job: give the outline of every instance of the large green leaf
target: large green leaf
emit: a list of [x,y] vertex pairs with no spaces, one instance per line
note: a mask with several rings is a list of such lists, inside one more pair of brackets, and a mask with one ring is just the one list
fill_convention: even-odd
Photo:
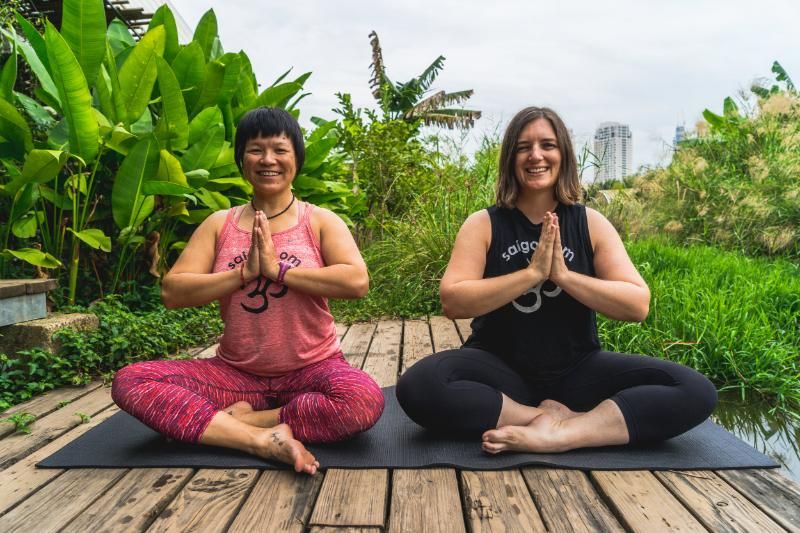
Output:
[[17,237],[21,239],[28,239],[33,238],[36,234],[38,223],[44,219],[44,213],[34,211],[27,214],[12,224],[12,233]]
[[177,26],[175,18],[172,12],[169,8],[167,4],[162,4],[155,12],[149,23],[148,30],[155,28],[157,26],[164,25],[166,38],[165,42],[164,58],[167,62],[171,62],[177,54],[180,46],[178,36]]
[[201,18],[195,30],[193,38],[193,42],[197,42],[200,46],[206,61],[212,59],[212,50],[214,46],[214,42],[218,37],[218,23],[213,9],[209,9]]
[[13,256],[35,266],[47,268],[54,268],[59,267],[63,264],[57,259],[49,254],[33,248],[24,248],[16,250],[5,249],[4,254]]
[[12,52],[8,57],[4,65],[0,70],[0,98],[2,98],[9,102],[14,102],[14,87],[17,77],[17,49],[15,44],[12,44],[13,48]]
[[234,95],[242,73],[242,63],[239,54],[228,53],[222,56],[219,60],[225,67],[221,90],[218,99],[219,103],[230,102]]
[[114,19],[108,26],[107,35],[108,42],[115,58],[125,51],[135,46],[136,43],[131,34],[129,29],[125,23],[118,19]]
[[105,252],[111,252],[111,238],[105,234],[101,229],[85,229],[79,232],[75,232],[71,227],[66,229],[83,242],[87,244],[94,249],[99,249]]
[[160,158],[157,179],[161,181],[174,183],[185,187],[189,186],[186,176],[184,173],[179,161],[173,154],[166,150],[160,150]]
[[27,113],[36,126],[42,129],[48,129],[55,125],[55,121],[53,117],[40,103],[24,94],[17,92],[13,92],[18,104],[27,112]]
[[35,29],[32,29],[32,33],[39,37],[36,42],[41,42],[41,56],[38,50],[34,49],[29,42],[19,38],[14,34],[0,28],[0,31],[5,37],[14,42],[17,49],[22,55],[41,84],[40,88],[47,96],[48,102],[57,109],[60,109],[60,98],[57,90],[49,71],[49,62],[44,41]]
[[111,104],[114,110],[113,112],[106,115],[114,118],[115,123],[121,122],[129,126],[130,122],[127,118],[127,111],[119,81],[119,75],[117,65],[111,45],[107,41],[106,49],[106,53],[101,71],[101,75],[107,73],[111,95]]
[[190,146],[195,145],[213,126],[223,126],[223,118],[221,110],[218,107],[214,106],[205,109],[196,115],[192,120],[189,126],[189,135],[188,142]]
[[12,223],[20,219],[32,209],[39,197],[38,189],[32,183],[24,186],[18,191],[16,193],[12,202],[11,210],[8,217],[8,221]]
[[157,78],[157,63],[156,58],[163,55],[165,43],[165,30],[163,26],[158,26],[147,32],[133,49],[120,69],[119,74],[119,81],[122,94],[122,98],[125,103],[127,120],[132,123],[139,119],[142,115],[149,102],[154,85]]
[[98,126],[93,113],[91,96],[83,73],[79,64],[72,51],[57,30],[48,21],[45,34],[48,56],[54,81],[59,93],[62,104],[62,111],[69,127],[69,133],[70,151],[81,156],[88,163],[94,160],[98,152]]
[[230,201],[226,196],[220,193],[201,188],[194,193],[201,201],[204,204],[213,210],[216,211],[227,209],[231,207]]
[[185,104],[180,86],[170,66],[165,60],[157,58],[157,67],[159,91],[161,95],[161,116],[157,130],[157,134],[164,145],[172,149],[185,149],[188,143],[189,123]]
[[90,87],[94,85],[105,53],[106,37],[106,24],[105,9],[103,0],[63,0],[61,33],[72,50],[82,69],[87,82]]
[[100,109],[102,113],[114,122],[117,121],[116,117],[117,113],[114,103],[111,81],[105,66],[101,64],[99,73],[95,83],[95,92]]
[[334,136],[330,136],[308,144],[306,147],[306,157],[303,167],[303,171],[311,172],[324,162],[324,161],[330,152],[338,143],[338,137]]
[[192,42],[186,46],[182,47],[171,64],[172,68],[181,87],[184,91],[184,97],[186,102],[187,110],[193,109],[195,104],[199,98],[201,85],[205,76],[205,61],[201,47],[197,42]]
[[25,36],[25,40],[29,43],[36,56],[39,58],[41,64],[49,71],[49,61],[47,55],[46,46],[44,38],[34,25],[17,12],[15,16],[18,24]]
[[12,104],[4,99],[0,99],[0,145],[7,144],[16,159],[22,160],[25,154],[33,148],[32,133],[26,121]]
[[192,195],[195,191],[192,187],[184,186],[178,184],[164,181],[149,181],[144,184],[143,191],[146,194],[153,195],[182,197],[186,195]]
[[218,102],[224,79],[225,71],[225,66],[221,63],[217,61],[210,61],[205,68],[205,75],[197,98],[193,106],[192,111],[193,116],[203,109],[209,106],[214,105]]
[[205,134],[184,153],[181,159],[181,165],[184,170],[189,171],[197,169],[208,169],[212,167],[224,146],[225,140],[225,131],[223,126],[212,126]]
[[257,106],[272,107],[282,107],[286,105],[293,96],[302,90],[302,85],[292,82],[287,82],[267,89],[260,94],[257,100]]
[[159,150],[157,140],[152,136],[148,136],[137,143],[131,150],[119,168],[113,184],[111,201],[113,218],[119,228],[136,227],[152,212],[154,205],[153,197],[143,195],[143,184],[154,177],[158,169],[159,159]]
[[252,68],[251,62],[244,51],[239,52],[241,67],[241,73],[235,95],[237,108],[248,110],[255,107],[258,95],[257,90],[257,83]]
[[22,177],[30,182],[41,183],[45,183],[55,178],[68,159],[69,154],[65,152],[61,151],[34,149],[27,156],[22,172]]

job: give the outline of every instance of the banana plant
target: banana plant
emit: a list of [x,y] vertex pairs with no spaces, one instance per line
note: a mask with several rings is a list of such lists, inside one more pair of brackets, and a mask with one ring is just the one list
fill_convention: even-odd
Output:
[[[21,33],[2,29],[3,35],[12,45],[12,53],[0,69],[0,164],[5,171],[0,178],[0,208],[10,216],[0,220],[3,255],[45,268],[67,267],[69,302],[77,298],[79,265],[88,261],[112,262],[109,268],[94,268],[100,285],[115,292],[123,279],[137,279],[137,254],[148,242],[157,244],[162,269],[170,250],[180,250],[193,227],[214,211],[245,202],[253,189],[240,175],[232,153],[236,121],[249,110],[262,105],[281,107],[298,116],[298,103],[308,94],[302,90],[310,72],[290,79],[291,69],[261,92],[246,52],[225,52],[219,39],[217,19],[212,9],[203,16],[190,43],[179,44],[174,15],[165,4],[156,11],[145,34],[137,42],[120,20],[106,24],[103,0],[64,0],[62,25],[59,29],[48,23],[42,35],[23,16],[16,16]],[[357,205],[348,199],[353,193],[336,180],[344,167],[332,150],[338,141],[333,125],[318,120],[316,129],[309,133],[306,165],[296,184],[299,195],[345,214]],[[19,61],[27,63],[38,84],[33,94],[25,95],[13,91]]]

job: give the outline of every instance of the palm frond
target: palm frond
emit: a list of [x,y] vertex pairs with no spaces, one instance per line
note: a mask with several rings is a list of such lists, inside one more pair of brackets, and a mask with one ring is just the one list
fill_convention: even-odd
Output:
[[474,126],[474,122],[481,117],[481,112],[476,110],[454,109],[439,109],[419,117],[425,125],[430,125],[444,127],[451,129],[457,128],[462,129],[467,129]]
[[372,75],[369,81],[369,85],[376,100],[381,101],[382,97],[382,88],[387,83],[388,79],[385,72],[385,67],[382,56],[382,51],[377,33],[374,30],[367,36],[371,38],[370,43],[372,50],[372,62],[370,65]]
[[416,78],[423,92],[427,91],[433,83],[441,70],[443,69],[445,57],[440,55],[434,62],[425,69],[421,75]]
[[427,113],[436,111],[445,106],[461,104],[469,99],[475,92],[471,90],[460,91],[453,93],[447,93],[443,90],[437,92],[416,104],[407,114],[408,116],[419,117]]
[[772,67],[772,72],[776,74],[776,79],[779,81],[785,81],[788,91],[795,92],[795,87],[791,79],[788,74],[779,62],[775,61]]

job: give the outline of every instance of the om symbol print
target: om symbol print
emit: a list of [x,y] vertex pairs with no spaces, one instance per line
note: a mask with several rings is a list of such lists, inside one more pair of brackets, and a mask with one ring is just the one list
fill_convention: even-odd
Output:
[[[524,306],[518,303],[516,299],[512,301],[513,306],[519,311],[523,313],[532,313],[537,311],[542,305],[542,295],[553,298],[562,292],[561,287],[557,286],[552,290],[542,290],[546,279],[535,286],[530,288],[521,295],[521,297],[530,294],[534,294],[536,298],[534,304],[529,306]],[[530,265],[530,260],[527,261]]]

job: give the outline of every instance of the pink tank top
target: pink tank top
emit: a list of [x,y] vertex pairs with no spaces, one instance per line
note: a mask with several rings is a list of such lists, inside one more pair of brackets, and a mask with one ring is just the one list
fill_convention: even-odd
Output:
[[[248,283],[245,288],[220,299],[222,319],[225,325],[217,353],[220,358],[238,369],[261,376],[279,376],[340,353],[334,320],[329,310],[326,298],[305,294],[261,277]],[[271,235],[278,257],[298,268],[319,268],[324,266],[319,243],[310,224],[310,215],[314,206],[301,201],[299,223],[288,229]],[[237,224],[243,208],[230,208],[217,243],[213,272],[235,269],[246,259],[251,244],[251,231],[242,230]]]

